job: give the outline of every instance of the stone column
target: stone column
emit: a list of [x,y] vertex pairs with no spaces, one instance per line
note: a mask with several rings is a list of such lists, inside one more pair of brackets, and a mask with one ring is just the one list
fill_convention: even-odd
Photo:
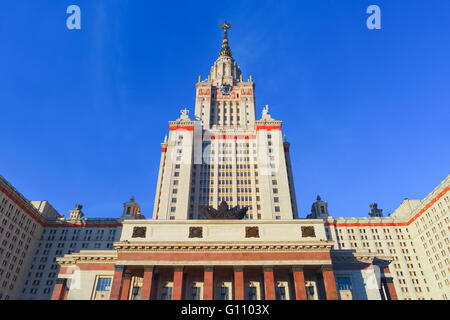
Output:
[[143,285],[141,291],[141,300],[150,300],[151,298],[151,293],[153,282],[153,266],[146,266],[144,269]]
[[51,300],[64,300],[65,294],[66,289],[67,279],[63,278],[58,278],[56,281],[51,298]]
[[244,300],[244,272],[243,267],[235,267],[234,270],[234,299],[237,300]]
[[182,300],[182,296],[183,276],[183,267],[178,267],[178,266],[174,268],[173,283],[172,300]]
[[329,300],[338,300],[338,298],[335,280],[333,269],[331,265],[327,266],[322,266],[322,271],[323,279],[326,295],[326,299]]
[[276,300],[275,291],[273,268],[272,266],[265,266],[263,267],[264,279],[265,299],[266,300]]
[[120,300],[128,300],[129,298],[130,289],[132,276],[131,274],[125,273],[123,277],[122,289],[120,295]]
[[204,289],[203,296],[203,300],[212,300],[214,299],[213,292],[214,283],[213,278],[214,280],[213,269],[215,269],[211,266],[209,266],[204,268],[204,278],[203,291]]
[[303,267],[301,266],[296,266],[292,268],[295,290],[296,300],[305,300],[307,299],[306,290]]
[[398,300],[398,296],[397,296],[395,287],[393,282],[393,278],[391,277],[389,267],[387,266],[386,265],[383,269],[384,280],[386,288],[386,291],[388,295],[387,299],[390,300]]
[[111,286],[110,299],[111,300],[119,300],[122,283],[123,274],[125,267],[122,265],[116,265],[115,267],[114,274]]

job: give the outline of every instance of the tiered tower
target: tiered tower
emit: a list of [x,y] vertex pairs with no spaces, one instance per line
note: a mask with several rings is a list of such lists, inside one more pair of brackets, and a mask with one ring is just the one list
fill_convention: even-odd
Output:
[[246,218],[267,220],[276,219],[292,219],[298,217],[289,153],[289,143],[282,139],[281,129],[282,121],[276,120],[270,116],[268,105],[263,109],[261,119],[257,120],[255,114],[255,85],[251,76],[244,82],[239,66],[234,59],[229,45],[227,32],[231,23],[220,24],[224,33],[222,46],[219,55],[206,79],[202,81],[200,76],[196,88],[195,112],[192,120],[187,109],[182,110],[180,118],[175,121],[169,121],[169,135],[162,144],[162,153],[153,215],[153,219],[171,220],[202,219],[201,210],[202,206],[217,207],[221,201],[226,201],[229,205],[249,208]]

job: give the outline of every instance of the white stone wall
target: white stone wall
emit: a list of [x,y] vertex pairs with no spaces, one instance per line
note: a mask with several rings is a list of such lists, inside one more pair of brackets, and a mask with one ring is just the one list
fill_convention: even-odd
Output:
[[[43,229],[43,225],[39,223],[30,216],[29,212],[33,213],[43,224],[44,216],[37,210],[13,187],[0,175],[0,300],[13,300],[18,299],[21,289],[27,275],[29,266],[35,249],[38,243],[40,235]],[[28,208],[26,212],[22,207]]]
[[[144,220],[128,221],[124,221],[122,233],[120,241],[141,242],[154,242],[169,241],[173,242],[182,241],[189,241],[197,243],[206,242],[274,242],[278,241],[298,243],[302,242],[321,241],[326,242],[326,237],[322,220],[311,220],[301,219],[303,220],[282,221],[254,221],[242,220],[222,221],[206,220],[164,221]],[[245,238],[245,227],[253,227],[255,226],[259,227],[259,238]],[[189,238],[189,227],[203,227],[203,238]],[[301,227],[314,226],[315,233],[315,237],[310,237],[302,238]],[[132,238],[134,227],[146,227],[146,238]]]
[[[46,227],[41,234],[38,245],[30,254],[30,263],[27,269],[27,274],[20,293],[20,300],[47,300],[51,298],[60,267],[55,258],[64,256],[65,254],[76,253],[82,250],[113,250],[113,242],[120,240],[121,227],[89,227],[89,219],[86,226],[78,226],[70,225],[70,221],[60,221],[60,227]],[[119,221],[112,221],[111,222],[116,223]]]
[[[447,192],[450,182],[450,178],[447,177],[424,199],[418,205],[416,200],[412,204],[404,202],[396,212],[389,217],[381,218],[328,218],[328,233],[335,244],[335,249],[369,250],[369,252],[392,256],[393,260],[389,266],[394,283],[399,299],[413,300],[422,299],[450,299],[449,275],[450,271],[449,220],[450,200]],[[439,194],[446,192],[438,201],[432,202]],[[411,219],[420,214],[416,221]],[[423,208],[424,213],[420,213]]]

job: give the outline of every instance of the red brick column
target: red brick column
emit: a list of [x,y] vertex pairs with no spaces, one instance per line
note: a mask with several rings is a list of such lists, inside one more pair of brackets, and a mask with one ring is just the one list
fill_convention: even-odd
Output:
[[67,281],[67,279],[63,278],[58,278],[54,287],[52,295],[51,300],[64,300],[65,296],[66,287]]
[[273,267],[271,267],[265,266],[264,268],[263,266],[264,280],[265,296],[265,300],[275,300],[276,298],[275,293],[274,276],[273,271]]
[[305,300],[307,299],[305,283],[304,276],[303,267],[299,266],[296,266],[292,268],[294,281],[295,290],[296,300]]
[[234,299],[237,300],[244,300],[244,272],[243,267],[235,267],[234,270]]
[[335,280],[334,274],[332,266],[323,266],[322,268],[322,272],[324,284],[326,295],[326,299],[329,300],[338,300],[338,298]]
[[183,274],[183,267],[174,267],[173,283],[172,300],[182,300],[182,294]]
[[128,300],[129,298],[130,289],[132,276],[131,274],[124,274],[123,280],[121,293],[120,296],[120,300]]
[[141,300],[150,300],[151,298],[151,291],[153,283],[153,266],[148,266],[144,268],[144,270],[143,285],[141,291]]
[[214,284],[213,277],[214,279],[213,272],[213,267],[205,267],[204,270],[204,286],[203,291],[204,289],[203,296],[203,300],[212,300],[214,299],[213,294],[213,282]]
[[112,282],[110,296],[110,300],[119,300],[122,283],[122,280],[125,267],[122,265],[116,265]]
[[395,287],[393,282],[393,278],[390,275],[390,271],[388,266],[387,266],[383,268],[383,270],[384,278],[386,286],[386,290],[389,296],[388,299],[391,300],[398,300],[398,296],[397,296]]

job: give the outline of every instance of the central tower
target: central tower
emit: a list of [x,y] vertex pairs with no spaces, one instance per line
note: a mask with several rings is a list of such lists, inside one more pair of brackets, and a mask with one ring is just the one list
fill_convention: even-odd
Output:
[[220,202],[225,201],[231,206],[248,207],[246,218],[270,220],[275,219],[292,219],[298,217],[289,153],[289,143],[282,139],[281,129],[282,121],[276,120],[270,116],[268,106],[263,109],[261,119],[257,120],[255,114],[255,86],[251,77],[244,81],[239,67],[233,57],[228,40],[228,31],[231,27],[231,23],[222,23],[223,39],[219,55],[205,80],[199,79],[196,85],[195,114],[192,120],[187,109],[182,110],[180,118],[175,121],[169,121],[169,135],[162,144],[161,160],[153,215],[153,219],[185,220],[190,219],[203,219],[200,208],[209,206],[217,208]]
[[196,86],[197,90],[197,94],[195,108],[195,118],[201,120],[205,129],[218,129],[222,130],[229,129],[241,129],[246,130],[250,128],[254,128],[255,122],[254,87],[251,77],[248,81],[244,82],[242,78],[241,71],[233,57],[228,41],[227,30],[231,27],[230,23],[220,24],[224,32],[222,46],[217,59],[212,67],[207,79],[203,81],[199,78],[199,82]]

